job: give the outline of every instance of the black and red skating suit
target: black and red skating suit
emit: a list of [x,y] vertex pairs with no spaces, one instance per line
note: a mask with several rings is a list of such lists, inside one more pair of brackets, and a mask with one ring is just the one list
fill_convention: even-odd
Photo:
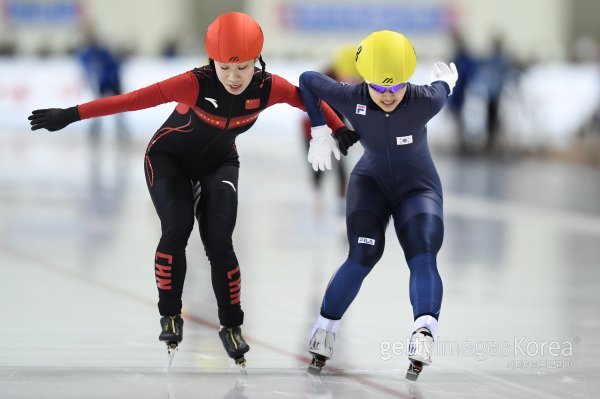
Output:
[[[180,314],[182,306],[181,298],[186,270],[185,249],[194,224],[194,215],[198,218],[200,234],[211,266],[212,283],[218,304],[220,325],[231,327],[241,325],[244,319],[240,304],[240,267],[233,249],[232,236],[236,221],[239,161],[234,139],[253,125],[261,111],[276,103],[285,103],[304,110],[298,88],[279,76],[256,70],[249,86],[239,95],[231,95],[219,81],[212,65],[207,65],[130,93],[97,100],[77,106],[82,119],[147,108],[169,102],[180,103],[152,138],[147,148],[144,164],[148,188],[161,222],[162,235],[155,255],[155,273],[159,294],[159,310],[162,316]],[[323,109],[330,127],[334,131],[344,125],[325,103]],[[200,193],[195,207],[194,191]]]
[[[214,69],[210,64],[127,94],[92,101],[78,106],[81,119],[149,108],[168,102],[179,102],[175,110],[153,137],[148,146],[147,154],[160,153],[172,155],[183,161],[191,176],[199,176],[224,162],[238,162],[237,152],[234,145],[236,136],[248,130],[255,122],[261,112],[273,104],[284,103],[305,110],[299,95],[298,88],[279,76],[266,73],[263,81],[261,71],[257,69],[251,82],[244,92],[239,95],[231,95],[218,80]],[[334,131],[344,125],[327,105],[324,109],[329,126]],[[147,172],[152,183],[152,164],[147,163]]]

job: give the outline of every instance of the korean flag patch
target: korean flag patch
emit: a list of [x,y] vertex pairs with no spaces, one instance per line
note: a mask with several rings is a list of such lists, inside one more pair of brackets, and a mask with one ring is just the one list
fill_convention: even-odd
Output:
[[413,143],[413,139],[412,135],[408,135],[410,136],[396,137],[397,141],[397,145],[404,145],[411,144]]
[[366,115],[366,105],[361,104],[357,104],[356,109],[356,114],[362,115]]

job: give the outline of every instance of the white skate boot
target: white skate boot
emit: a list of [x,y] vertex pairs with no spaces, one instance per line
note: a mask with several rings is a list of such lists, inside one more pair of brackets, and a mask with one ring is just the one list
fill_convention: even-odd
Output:
[[408,357],[411,363],[409,366],[406,376],[408,380],[416,381],[424,366],[429,366],[432,362],[431,355],[432,355],[434,339],[429,329],[424,327],[418,329],[412,334],[408,350]]
[[333,354],[333,346],[335,339],[335,333],[318,328],[315,331],[309,343],[308,351],[312,354],[313,358],[311,363],[308,367],[307,371],[312,374],[319,375],[327,360],[331,358]]

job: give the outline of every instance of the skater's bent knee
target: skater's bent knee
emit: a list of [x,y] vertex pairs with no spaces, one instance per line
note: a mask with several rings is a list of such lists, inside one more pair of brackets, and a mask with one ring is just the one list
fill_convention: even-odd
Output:
[[363,242],[360,242],[360,238],[363,238],[363,237],[359,237],[355,242],[350,244],[350,251],[349,258],[361,265],[368,267],[372,267],[381,259],[383,252],[383,244],[371,244],[364,242],[366,240],[371,240],[376,241],[378,240],[365,236]]
[[423,213],[414,216],[402,224],[398,236],[407,260],[419,254],[428,253],[436,255],[442,245],[444,230],[443,221],[439,216],[429,213]]
[[376,214],[366,211],[357,211],[348,216],[348,236],[350,251],[349,257],[354,261],[362,265],[370,267],[374,266],[379,260],[383,254],[385,244],[384,225],[381,220]]

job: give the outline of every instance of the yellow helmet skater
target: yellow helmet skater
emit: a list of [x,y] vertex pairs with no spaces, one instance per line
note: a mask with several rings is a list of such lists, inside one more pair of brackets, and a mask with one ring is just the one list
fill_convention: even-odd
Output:
[[357,70],[366,81],[380,85],[386,86],[390,86],[407,81],[414,72],[416,68],[416,54],[413,46],[409,40],[403,35],[399,33],[387,30],[383,30],[372,33],[361,42],[356,52],[355,61]]
[[336,76],[337,79],[345,79],[356,80],[361,78],[361,77],[356,68],[355,58],[356,52],[356,45],[345,45],[336,51],[333,58],[331,67]]

